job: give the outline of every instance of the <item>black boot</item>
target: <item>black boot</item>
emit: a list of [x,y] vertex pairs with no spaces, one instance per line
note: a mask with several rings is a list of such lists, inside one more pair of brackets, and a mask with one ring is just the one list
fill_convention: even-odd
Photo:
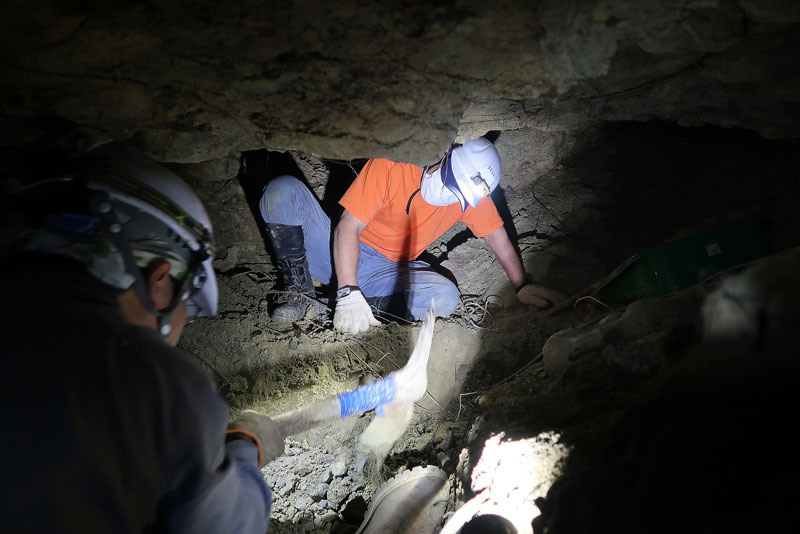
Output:
[[[315,293],[306,255],[302,227],[271,223],[266,225],[277,260],[277,268],[280,273],[284,283],[284,290],[297,292],[313,297]],[[286,294],[278,297],[276,302],[282,304],[272,312],[272,319],[277,322],[290,322],[302,319],[305,315],[310,302],[298,294]]]
[[414,321],[413,317],[407,306],[407,296],[405,291],[391,295],[366,297],[364,298],[370,306],[376,319],[387,321],[392,321],[404,323]]

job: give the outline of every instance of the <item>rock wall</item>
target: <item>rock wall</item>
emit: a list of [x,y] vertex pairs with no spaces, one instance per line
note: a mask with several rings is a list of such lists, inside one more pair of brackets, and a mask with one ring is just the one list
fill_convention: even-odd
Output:
[[575,133],[592,121],[665,119],[687,125],[708,124],[749,128],[769,138],[798,139],[798,50],[800,8],[794,0],[546,0],[541,2],[457,0],[440,4],[303,0],[276,3],[256,0],[228,3],[197,0],[134,2],[65,2],[12,0],[3,4],[0,26],[0,144],[59,143],[79,151],[112,139],[131,139],[160,161],[190,163],[212,160],[250,149],[297,150],[332,158],[384,156],[419,163],[431,161],[449,142],[493,130],[515,131],[507,146],[519,152],[521,135],[530,149],[509,167],[511,182],[536,178],[567,150]]

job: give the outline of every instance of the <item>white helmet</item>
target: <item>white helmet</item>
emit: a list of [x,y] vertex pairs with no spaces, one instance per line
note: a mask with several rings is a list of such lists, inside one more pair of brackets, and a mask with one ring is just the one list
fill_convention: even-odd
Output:
[[[151,252],[167,259],[175,256],[186,265],[186,271],[181,275],[182,288],[180,298],[187,298],[187,314],[201,316],[217,314],[218,290],[212,265],[211,244],[213,236],[213,229],[207,213],[200,200],[188,185],[175,174],[136,151],[122,146],[109,145],[93,151],[92,158],[96,172],[90,172],[85,179],[87,187],[106,196],[119,221],[129,245],[137,254]],[[102,212],[109,210],[101,201],[97,208]],[[156,246],[148,237],[155,237]],[[162,243],[170,244],[167,251]]]
[[449,150],[442,164],[443,183],[459,200],[463,213],[468,205],[475,207],[481,199],[491,194],[500,182],[502,172],[499,154],[493,144],[483,136],[476,139],[468,141],[462,145]]

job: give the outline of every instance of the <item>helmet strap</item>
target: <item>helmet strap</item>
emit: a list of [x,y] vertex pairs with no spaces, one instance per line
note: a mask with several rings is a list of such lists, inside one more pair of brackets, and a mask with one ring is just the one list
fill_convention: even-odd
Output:
[[413,200],[416,195],[421,192],[422,181],[423,181],[426,174],[429,168],[433,167],[433,166],[441,164],[442,159],[438,163],[427,165],[422,169],[420,177],[420,187],[415,190],[411,195],[407,203],[406,210],[406,214],[409,215],[410,213],[410,207]]
[[410,207],[412,202],[414,198],[421,190],[421,188],[417,188],[411,195],[407,203],[406,210],[407,215],[411,214],[410,213]]

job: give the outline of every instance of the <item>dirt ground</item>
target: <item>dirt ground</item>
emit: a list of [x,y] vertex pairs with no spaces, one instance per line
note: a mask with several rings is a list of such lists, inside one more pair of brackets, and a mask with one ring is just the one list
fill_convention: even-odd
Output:
[[[472,491],[455,480],[459,461],[463,464],[466,452],[490,429],[474,425],[478,413],[496,401],[493,392],[525,375],[541,381],[545,376],[540,349],[549,335],[580,316],[586,319],[599,315],[590,307],[554,315],[520,307],[501,309],[490,307],[479,317],[462,308],[460,316],[437,320],[428,371],[428,393],[416,404],[414,416],[406,432],[386,457],[378,458],[358,445],[358,437],[375,414],[371,412],[337,422],[288,438],[286,455],[263,468],[266,479],[275,492],[271,532],[354,531],[361,520],[369,498],[382,482],[404,469],[422,465],[438,465],[454,478],[451,510]],[[287,328],[269,324],[260,326],[252,317],[212,319],[190,326],[182,348],[198,356],[204,344],[223,334],[230,338],[229,351],[240,357],[232,360],[220,352],[218,359],[203,362],[214,375],[234,414],[243,409],[255,409],[274,416],[324,398],[346,392],[404,366],[413,348],[419,328],[415,325],[385,324],[360,337],[335,334],[323,319],[306,320]],[[526,399],[520,398],[513,410],[529,412]]]
[[[415,405],[413,421],[386,457],[378,458],[360,447],[358,439],[374,412],[338,421],[287,439],[286,453],[262,470],[275,495],[270,532],[355,532],[376,487],[400,471],[420,465],[439,465],[450,477],[451,495],[442,532],[455,532],[471,515],[493,513],[507,517],[519,532],[661,531],[672,530],[738,531],[744,525],[778,525],[790,495],[775,463],[789,452],[774,421],[793,417],[787,395],[799,374],[783,349],[786,334],[798,326],[792,301],[797,295],[798,218],[789,200],[797,191],[783,152],[769,145],[745,151],[752,141],[736,135],[696,132],[672,139],[675,129],[596,131],[576,157],[526,190],[508,191],[506,207],[524,262],[535,278],[568,292],[570,300],[545,312],[517,304],[482,241],[464,238],[456,228],[431,247],[436,265],[457,279],[465,299],[454,317],[437,320],[429,366],[427,394]],[[219,276],[222,313],[189,325],[181,345],[213,374],[234,415],[245,408],[276,415],[358,387],[403,366],[414,347],[418,325],[388,323],[357,337],[335,333],[325,312],[290,325],[273,325],[268,316],[277,276],[270,263],[240,265]],[[715,223],[754,213],[769,217],[775,258],[710,277],[702,284],[662,297],[613,304],[591,298],[593,285],[632,253]],[[667,145],[644,152],[635,142],[646,133]],[[745,504],[750,512],[745,521],[734,512]],[[733,151],[741,160],[719,162]],[[759,436],[759,432],[778,435],[776,442]],[[688,520],[689,511],[701,517],[699,523]],[[758,461],[768,469],[743,467]],[[743,180],[757,176],[759,188]]]

